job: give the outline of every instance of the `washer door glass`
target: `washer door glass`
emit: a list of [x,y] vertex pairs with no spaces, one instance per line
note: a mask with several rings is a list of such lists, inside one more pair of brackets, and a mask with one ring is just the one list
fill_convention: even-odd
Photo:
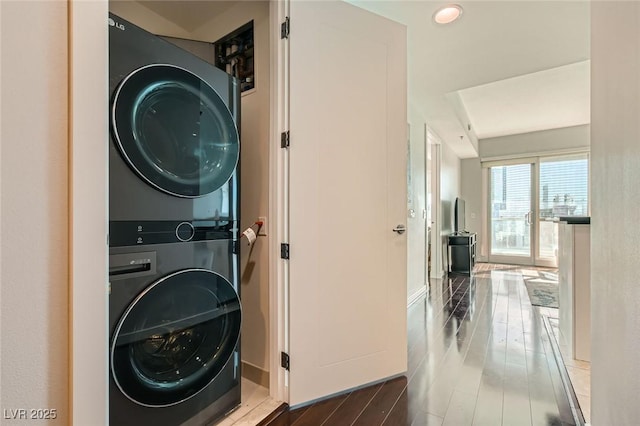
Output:
[[240,303],[237,293],[229,282],[218,274],[207,270],[191,269],[176,272],[157,281],[136,298],[125,312],[115,329],[111,349],[111,368],[115,383],[127,398],[141,405],[155,407],[170,406],[181,402],[195,395],[207,386],[218,375],[234,352],[240,335],[241,315]]
[[115,141],[123,157],[137,174],[154,187],[169,194],[184,197],[198,197],[214,191],[226,183],[234,172],[239,158],[239,137],[235,122],[225,103],[211,86],[194,74],[184,69],[168,65],[151,65],[136,70],[123,80],[114,95],[112,111],[112,128]]

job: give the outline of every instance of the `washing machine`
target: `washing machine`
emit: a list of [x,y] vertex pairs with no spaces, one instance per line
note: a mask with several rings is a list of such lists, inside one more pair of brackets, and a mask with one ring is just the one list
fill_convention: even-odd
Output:
[[109,230],[111,247],[203,240],[214,238],[227,238],[228,231],[236,231],[238,218],[238,183],[240,95],[238,80],[197,57],[111,13],[109,19],[109,87],[111,98],[109,160]]
[[110,329],[110,394],[109,402],[110,424],[120,426],[169,425],[206,425],[223,416],[240,404],[240,355],[239,340],[242,315],[237,283],[237,256],[234,252],[234,240],[218,240],[112,248],[109,255],[110,299],[109,307]]
[[109,88],[111,98],[109,160],[109,271],[110,380],[109,407],[110,425],[204,425],[240,405],[240,333],[241,313],[238,270],[239,139],[240,93],[237,80],[208,63],[114,15],[109,14]]

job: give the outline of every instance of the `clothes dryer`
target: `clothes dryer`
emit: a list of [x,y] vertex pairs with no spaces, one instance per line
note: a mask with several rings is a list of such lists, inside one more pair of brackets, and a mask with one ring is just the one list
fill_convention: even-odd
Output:
[[110,246],[142,245],[214,238],[227,238],[226,232],[236,228],[238,217],[238,184],[240,92],[238,80],[195,56],[115,15],[109,14],[109,87],[111,98],[109,161],[109,188]]
[[241,311],[239,296],[237,226],[238,219],[239,89],[236,79],[200,59],[114,15],[109,14],[109,87],[111,98],[109,161],[109,231],[110,421],[111,425],[206,425],[240,404],[240,333]]
[[110,294],[109,312],[110,318],[110,394],[109,402],[110,424],[115,426],[176,425],[201,425],[208,424],[240,405],[240,373],[239,340],[242,315],[237,283],[237,263],[232,240],[213,240],[209,241],[112,248],[109,257]]

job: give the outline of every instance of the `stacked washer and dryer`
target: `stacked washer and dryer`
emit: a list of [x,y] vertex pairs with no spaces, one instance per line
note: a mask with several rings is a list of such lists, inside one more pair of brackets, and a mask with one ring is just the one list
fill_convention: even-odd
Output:
[[109,146],[109,227],[110,425],[200,425],[212,421],[240,404],[240,324],[238,232],[239,211],[239,138],[238,131],[240,100],[237,80],[200,59],[110,13],[109,20],[109,66],[111,105],[111,142]]

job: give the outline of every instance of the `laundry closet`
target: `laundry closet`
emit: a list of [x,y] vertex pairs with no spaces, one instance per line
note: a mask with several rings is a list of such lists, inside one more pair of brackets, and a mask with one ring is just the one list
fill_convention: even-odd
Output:
[[[269,272],[268,241],[270,103],[269,2],[171,1],[110,1],[109,8],[113,22],[111,31],[118,31],[118,17],[187,51],[217,68],[207,85],[214,89],[204,102],[223,102],[231,116],[219,116],[215,107],[201,106],[203,118],[209,113],[218,121],[227,120],[228,129],[208,129],[229,141],[219,151],[230,165],[237,147],[234,143],[233,123],[239,134],[239,150],[237,168],[226,170],[223,163],[211,164],[211,169],[222,176],[212,178],[210,195],[200,188],[206,196],[196,193],[180,193],[181,185],[166,192],[181,199],[190,199],[188,206],[193,209],[193,222],[179,223],[174,231],[178,242],[204,240],[217,235],[222,237],[213,241],[201,242],[202,248],[186,255],[177,244],[167,251],[137,250],[132,257],[128,250],[117,247],[117,238],[127,232],[114,232],[112,220],[125,221],[130,217],[110,217],[110,267],[127,268],[135,262],[135,274],[143,274],[154,267],[155,256],[170,257],[179,269],[192,262],[192,269],[199,269],[199,264],[218,265],[211,272],[221,275],[220,281],[237,282],[240,304],[234,304],[232,290],[221,290],[223,302],[219,310],[241,318],[240,343],[236,349],[239,359],[228,353],[229,361],[221,371],[212,373],[231,377],[241,370],[244,386],[254,395],[269,395]],[[144,72],[181,79],[190,85],[190,67],[180,64],[159,70],[157,64]],[[170,412],[167,408],[184,403],[179,396],[157,401],[137,401],[133,391],[123,393],[133,402],[151,409],[161,407],[160,412]],[[110,319],[110,329],[124,330],[125,340],[135,332],[126,333],[127,322]],[[121,148],[121,157],[129,162],[129,168],[142,177],[143,173]],[[162,233],[152,230],[136,242],[144,244]],[[241,232],[251,227],[257,235],[251,243]],[[180,222],[180,218],[158,212],[160,220]],[[123,117],[135,117],[139,112],[135,108],[121,113]],[[126,390],[128,379],[115,379],[118,388]],[[231,316],[221,335],[236,327]],[[163,120],[170,123],[177,113],[167,113]],[[158,186],[162,184],[146,178],[145,185]],[[194,65],[200,75],[207,74],[206,68]],[[194,82],[195,91],[202,97],[203,89]],[[112,264],[113,255],[118,255],[121,265]],[[189,335],[180,337],[190,342],[198,338]],[[133,368],[131,376],[144,375]],[[226,83],[226,73],[236,76]],[[235,363],[239,366],[234,372],[228,365]],[[191,259],[182,265],[181,256]],[[130,185],[117,181],[117,187]],[[213,418],[223,413],[208,413]],[[231,260],[236,255],[240,257],[236,263]],[[180,289],[173,297],[181,298]],[[114,357],[110,355],[112,372]],[[173,238],[173,229],[166,234]],[[167,392],[163,389],[158,389],[160,395]],[[127,306],[127,299],[120,303]]]

